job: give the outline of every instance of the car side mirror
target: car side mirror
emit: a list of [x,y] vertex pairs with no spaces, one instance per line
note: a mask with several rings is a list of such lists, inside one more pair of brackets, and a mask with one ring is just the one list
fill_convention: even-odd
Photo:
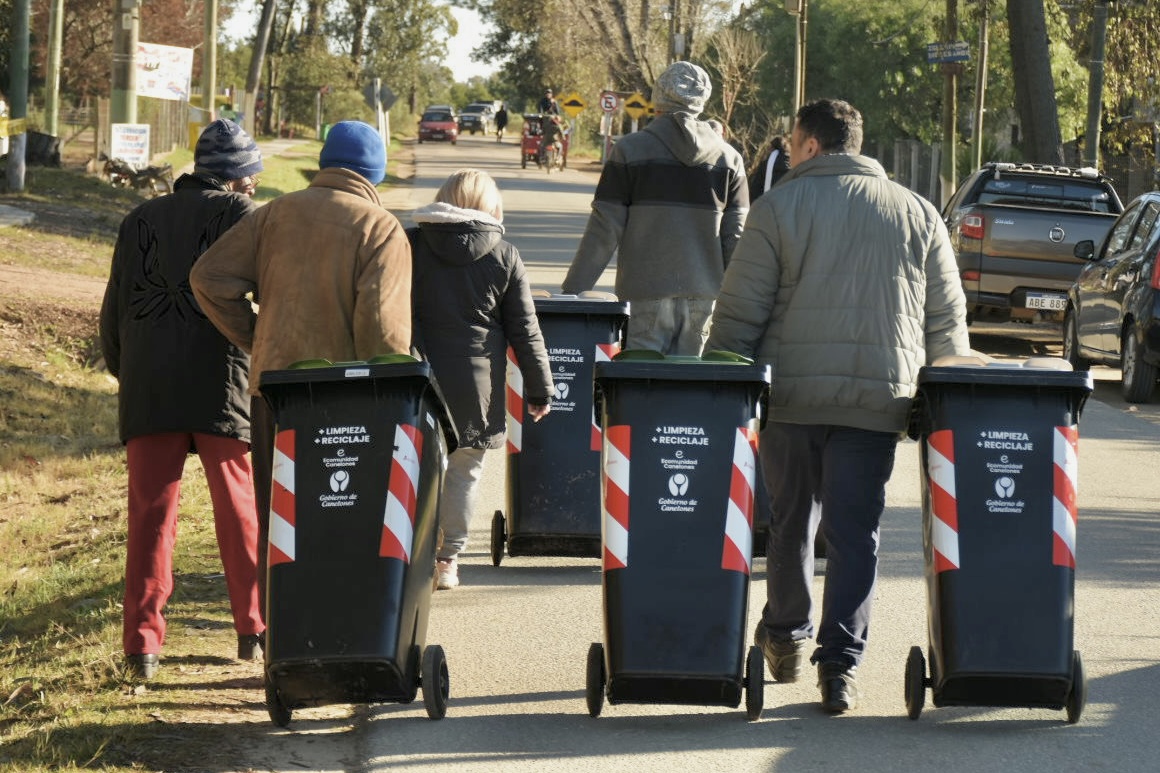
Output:
[[1077,243],[1074,248],[1073,253],[1076,258],[1089,261],[1093,259],[1095,252],[1095,246],[1093,240],[1083,240]]

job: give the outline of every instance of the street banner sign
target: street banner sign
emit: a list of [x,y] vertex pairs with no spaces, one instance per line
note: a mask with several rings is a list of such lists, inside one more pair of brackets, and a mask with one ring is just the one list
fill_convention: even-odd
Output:
[[577,92],[572,92],[562,97],[559,104],[569,118],[575,118],[579,113],[585,109],[586,104]]
[[956,41],[954,42],[937,42],[927,44],[927,58],[928,64],[966,61],[970,61],[969,44],[965,41]]
[[140,42],[137,46],[136,67],[136,95],[166,100],[188,102],[190,97],[194,49]]
[[625,112],[634,120],[641,118],[648,110],[649,104],[642,94],[636,92],[625,100],[624,104]]
[[606,113],[610,114],[616,111],[619,101],[617,96],[614,92],[608,91],[602,91],[600,97],[600,103],[602,110]]

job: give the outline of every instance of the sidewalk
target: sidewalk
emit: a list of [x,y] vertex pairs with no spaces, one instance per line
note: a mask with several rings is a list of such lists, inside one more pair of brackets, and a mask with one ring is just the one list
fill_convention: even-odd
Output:
[[0,204],[0,228],[14,226],[26,225],[35,219],[34,213],[7,205]]

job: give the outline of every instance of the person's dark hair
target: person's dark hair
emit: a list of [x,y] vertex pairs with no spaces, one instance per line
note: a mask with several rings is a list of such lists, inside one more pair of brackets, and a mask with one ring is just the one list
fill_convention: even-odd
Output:
[[863,135],[863,119],[858,110],[844,100],[828,99],[821,99],[802,106],[796,115],[796,124],[804,136],[812,137],[818,141],[822,153],[841,153],[858,154],[861,150]]

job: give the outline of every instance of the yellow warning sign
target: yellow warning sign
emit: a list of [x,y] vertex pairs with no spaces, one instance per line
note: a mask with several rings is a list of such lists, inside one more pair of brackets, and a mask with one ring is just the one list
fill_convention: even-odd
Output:
[[624,108],[626,113],[633,119],[638,119],[643,116],[650,106],[649,102],[638,91],[624,101]]
[[16,119],[0,118],[0,137],[15,137],[26,132],[26,119],[22,118]]
[[587,105],[577,92],[572,92],[559,100],[559,104],[566,114],[571,118],[576,117]]

